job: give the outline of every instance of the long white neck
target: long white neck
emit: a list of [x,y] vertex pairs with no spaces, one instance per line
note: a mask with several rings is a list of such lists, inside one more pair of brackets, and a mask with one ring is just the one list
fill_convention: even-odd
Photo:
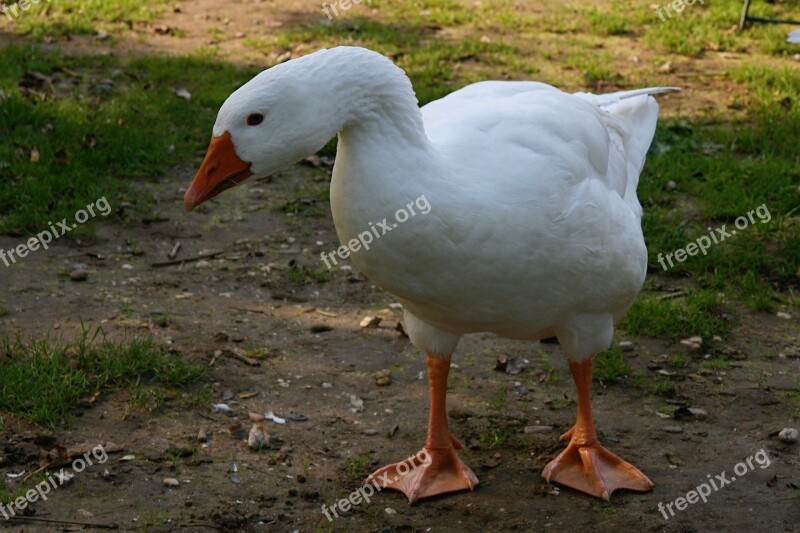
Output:
[[363,48],[349,47],[339,47],[312,54],[297,61],[309,60],[307,74],[318,86],[323,87],[330,110],[330,123],[346,144],[376,137],[401,143],[410,147],[429,148],[430,144],[425,134],[422,118],[412,86],[406,74],[390,60],[382,55]]
[[298,68],[305,59],[310,62],[302,68],[306,80],[315,80],[316,87],[324,87],[326,103],[319,126],[340,135],[331,189],[331,197],[334,219],[341,238],[357,229],[363,230],[369,220],[380,220],[425,192],[427,180],[436,180],[438,165],[436,151],[426,135],[420,110],[409,79],[402,70],[384,56],[362,48],[341,47],[318,52],[297,60]]

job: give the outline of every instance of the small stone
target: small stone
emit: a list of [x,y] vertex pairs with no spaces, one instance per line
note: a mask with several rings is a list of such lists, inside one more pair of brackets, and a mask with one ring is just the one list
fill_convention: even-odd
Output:
[[702,347],[703,343],[703,339],[699,336],[693,336],[686,339],[681,340],[680,343],[685,346],[689,347],[691,350],[696,351]]
[[689,408],[689,412],[698,420],[705,420],[708,416],[708,414],[706,410],[699,408],[695,408],[691,407],[693,408]]
[[369,436],[373,436],[378,434],[378,430],[374,429],[368,429],[364,430],[363,434]]
[[526,359],[521,357],[512,357],[508,362],[506,369],[506,373],[512,375],[516,375],[526,370],[530,362]]
[[262,414],[251,412],[247,414],[249,415],[248,416],[251,421],[256,423],[261,422],[265,420],[265,416]]
[[386,509],[385,507],[385,513],[388,515],[393,515],[397,514],[396,510],[395,510],[392,508],[387,507]]
[[180,481],[174,478],[164,478],[162,483],[166,486],[171,487],[176,487],[180,485]]
[[82,282],[88,280],[88,271],[79,269],[77,270],[73,270],[69,275],[71,281],[78,282]]
[[683,428],[679,426],[666,426],[665,428],[664,426],[664,431],[668,433],[677,434],[683,433]]
[[677,184],[676,183],[674,180],[669,180],[666,185],[669,190],[674,190],[677,188]]
[[618,343],[618,345],[623,351],[628,352],[633,351],[635,347],[634,346],[633,342],[629,341],[622,341]]
[[673,71],[673,66],[671,62],[667,62],[663,64],[658,68],[659,73],[660,72],[669,73]]
[[777,312],[776,315],[777,317],[782,319],[789,320],[793,317],[789,314],[784,312]]
[[377,328],[383,319],[380,317],[366,316],[360,323],[360,328]]
[[680,407],[674,411],[673,417],[677,420],[704,420],[708,417],[708,413],[704,409],[691,407]]
[[331,383],[325,382],[321,385],[322,388],[327,389],[332,388],[333,386]]
[[255,423],[251,428],[248,437],[248,446],[254,450],[260,450],[269,445],[269,437],[267,431],[261,423]]
[[201,428],[198,433],[197,437],[197,441],[201,443],[204,443],[208,441],[208,435],[206,430],[202,428]]
[[360,412],[364,411],[364,403],[362,399],[352,393],[350,396],[350,403],[351,409],[350,409],[353,413]]
[[798,437],[798,430],[794,428],[784,428],[779,432],[778,437],[781,441],[789,443],[793,443],[797,441]]
[[374,374],[376,385],[381,386],[387,386],[391,384],[391,370],[380,370]]

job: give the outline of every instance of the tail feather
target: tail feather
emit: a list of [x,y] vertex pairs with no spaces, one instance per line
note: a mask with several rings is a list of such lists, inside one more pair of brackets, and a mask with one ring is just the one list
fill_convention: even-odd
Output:
[[597,95],[590,93],[581,92],[573,94],[579,97],[601,107],[606,107],[620,102],[621,101],[643,95],[654,95],[682,91],[677,87],[651,87],[632,90],[622,91]]
[[679,91],[679,88],[669,87],[655,87],[597,95],[586,93],[576,93],[579,97],[596,105],[613,118],[608,124],[611,135],[619,139],[623,145],[626,170],[625,192],[623,198],[638,218],[642,217],[642,209],[636,194],[640,175],[644,165],[647,152],[654,137],[658,115],[658,104],[651,95]]

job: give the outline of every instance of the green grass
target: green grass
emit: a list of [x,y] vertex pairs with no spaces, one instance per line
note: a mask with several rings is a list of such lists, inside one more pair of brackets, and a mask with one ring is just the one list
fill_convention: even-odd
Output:
[[345,468],[347,472],[351,475],[359,475],[367,471],[370,460],[367,456],[358,456],[349,460]]
[[512,434],[511,428],[506,427],[502,427],[498,429],[493,429],[489,431],[481,433],[478,438],[478,440],[481,446],[486,449],[491,449],[497,446],[499,446],[508,441]]
[[[800,101],[800,72],[786,68],[777,69],[748,64],[730,72],[730,78],[745,85],[757,98],[746,119],[707,125],[673,121],[662,122],[655,143],[661,150],[650,156],[640,186],[640,194],[645,210],[643,225],[652,265],[658,265],[658,255],[672,252],[709,233],[708,227],[734,229],[735,220],[762,206],[770,216],[753,216],[755,223],[710,248],[706,255],[698,254],[668,270],[665,275],[676,277],[692,276],[702,287],[713,290],[732,289],[733,295],[754,309],[768,309],[775,288],[784,289],[797,282],[795,276],[800,266],[800,200],[797,189],[800,154],[789,139],[800,139],[800,107],[791,103]],[[677,191],[669,191],[666,186],[670,180],[676,183]]]
[[[93,34],[100,30],[118,33],[138,25],[151,22],[163,12],[170,0],[44,0],[23,12],[14,21],[17,31],[36,39],[47,37],[59,37],[71,34]],[[14,2],[6,2],[10,5]]]
[[[114,213],[120,196],[127,193],[132,180],[162,176],[171,166],[189,160],[207,145],[218,107],[228,94],[248,79],[255,71],[244,72],[232,66],[199,57],[166,58],[154,57],[121,59],[109,57],[70,57],[29,47],[11,46],[0,49],[0,130],[0,136],[9,141],[0,144],[0,202],[0,232],[35,232],[48,228],[48,222],[73,218],[75,211],[103,196],[108,198]],[[52,90],[48,87],[25,94],[19,87],[26,71],[37,71],[52,79]],[[111,91],[98,93],[93,90],[104,78],[114,81]],[[174,87],[185,87],[194,95],[191,101],[176,97]],[[79,232],[92,233],[91,223],[80,227]],[[37,162],[30,160],[34,149],[41,155]],[[133,203],[149,202],[142,198],[131,198]]]
[[713,293],[699,291],[691,293],[684,298],[661,300],[651,294],[644,294],[637,299],[621,323],[621,328],[633,335],[653,337],[667,336],[676,339],[696,335],[709,339],[714,335],[723,335],[731,329],[732,325],[720,316],[720,305]]
[[618,345],[614,344],[607,350],[594,358],[593,367],[593,378],[601,382],[608,383],[618,381],[629,376],[634,370],[626,358],[622,349]]
[[204,367],[190,363],[155,346],[151,339],[137,338],[123,342],[115,342],[102,338],[102,330],[96,330],[93,336],[87,330],[72,342],[44,339],[25,342],[19,337],[13,338],[4,333],[0,338],[1,357],[0,362],[0,409],[23,419],[52,428],[63,422],[80,401],[97,391],[131,388],[134,407],[152,404],[143,402],[146,397],[155,398],[164,392],[145,392],[154,388],[137,389],[140,384],[161,385],[176,388],[185,387],[197,380],[204,372]]

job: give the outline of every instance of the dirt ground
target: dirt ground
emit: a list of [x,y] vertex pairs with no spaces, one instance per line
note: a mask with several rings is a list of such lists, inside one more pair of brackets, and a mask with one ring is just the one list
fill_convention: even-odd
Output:
[[[481,334],[464,338],[455,356],[449,399],[452,432],[468,446],[463,457],[481,481],[476,491],[431,499],[411,506],[399,492],[384,492],[329,523],[321,511],[360,487],[369,471],[419,450],[425,438],[427,399],[424,359],[395,328],[402,315],[391,297],[351,270],[332,270],[329,282],[319,283],[312,273],[323,267],[318,254],[338,246],[328,206],[312,191],[326,188],[327,169],[299,165],[267,181],[237,188],[188,215],[182,208],[182,196],[196,169],[188,166],[174,169],[167,178],[138,186],[159,201],[157,217],[129,214],[127,224],[99,223],[97,239],[82,243],[58,242],[48,253],[36,252],[3,276],[2,298],[10,309],[0,328],[25,335],[71,336],[84,323],[119,339],[146,332],[187,358],[210,366],[205,378],[214,391],[206,407],[188,408],[180,396],[169,397],[159,410],[127,412],[129,392],[108,394],[78,412],[69,427],[53,433],[9,419],[1,431],[3,475],[34,467],[39,451],[52,444],[113,443],[120,448],[104,465],[93,465],[34,507],[36,517],[103,524],[153,531],[551,531],[587,529],[601,531],[799,531],[800,446],[778,442],[771,433],[797,424],[800,359],[799,311],[789,319],[739,310],[736,329],[726,338],[708,342],[708,350],[735,358],[729,369],[709,370],[698,365],[707,349],[697,353],[676,341],[631,338],[633,349],[625,353],[635,369],[649,379],[674,382],[674,392],[657,398],[630,384],[595,384],[594,405],[601,441],[642,470],[657,484],[652,493],[617,492],[609,503],[544,483],[539,472],[563,448],[557,437],[574,423],[576,394],[558,345],[512,342]],[[724,471],[736,480],[666,521],[658,509]],[[260,453],[247,448],[248,412],[304,415],[308,421],[265,422],[271,444]],[[528,368],[515,376],[494,369],[498,356],[528,359]],[[736,477],[733,466],[764,450],[770,464]],[[207,260],[157,268],[179,241],[179,259],[219,251]],[[680,353],[692,360],[685,369],[668,368],[662,355]],[[299,199],[301,213],[285,213],[277,208],[296,199],[300,187],[313,193]],[[51,531],[57,528],[12,521],[7,527],[16,531]],[[88,282],[72,282],[66,274],[80,264],[89,270]],[[708,414],[691,419],[672,416],[681,407],[701,408]],[[358,324],[367,315],[383,317],[380,327],[363,329]],[[375,372],[391,370],[391,385],[377,386]],[[231,351],[257,358],[258,367],[227,355]],[[311,272],[304,281],[289,276],[291,266]],[[0,236],[0,249],[15,246],[20,239]],[[230,405],[232,413],[212,412],[211,402]],[[177,487],[164,486],[164,477],[180,480]],[[191,30],[180,46],[193,46]],[[159,48],[159,36],[147,43]]]

